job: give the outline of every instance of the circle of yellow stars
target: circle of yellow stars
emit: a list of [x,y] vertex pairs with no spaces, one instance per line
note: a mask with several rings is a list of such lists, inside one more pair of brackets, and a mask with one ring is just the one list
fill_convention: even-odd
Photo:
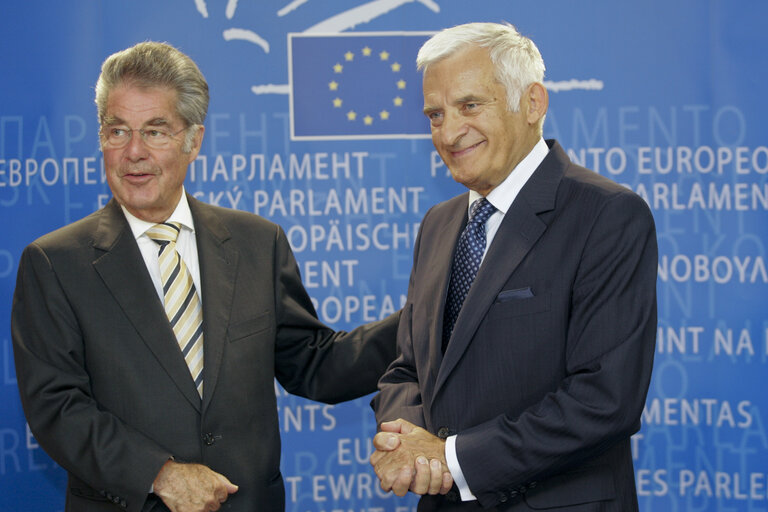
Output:
[[[353,110],[348,110],[345,114],[348,121],[354,122],[361,118],[364,125],[371,126],[378,117],[379,122],[388,120],[391,114],[388,110],[384,109],[376,114],[366,113],[359,113]],[[402,65],[397,62],[390,62],[390,53],[386,51],[382,51],[377,54],[380,61],[388,64],[393,73],[400,73]],[[360,55],[364,58],[375,58],[374,52],[370,47],[366,46],[360,50]],[[332,100],[333,108],[343,109],[344,104],[343,99],[336,95]],[[356,54],[351,51],[348,51],[343,54],[343,62],[350,63],[354,61]],[[398,94],[392,99],[392,104],[395,108],[403,106],[404,101],[403,97]],[[338,62],[333,65],[333,73],[339,75],[343,74],[345,64]],[[328,83],[329,91],[334,92],[339,91],[340,83],[335,79]],[[395,85],[398,90],[406,90],[406,81],[402,79],[395,80]]]

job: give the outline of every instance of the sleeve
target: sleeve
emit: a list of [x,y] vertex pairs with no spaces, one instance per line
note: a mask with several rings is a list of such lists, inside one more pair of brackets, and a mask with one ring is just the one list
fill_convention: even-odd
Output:
[[458,434],[456,444],[459,462],[470,488],[484,507],[494,506],[500,493],[554,475],[597,456],[637,431],[650,380],[655,342],[657,249],[653,219],[647,205],[637,196],[620,193],[607,200],[591,226],[579,263],[572,289],[566,344],[566,376],[555,391],[544,396],[541,401],[518,415],[501,415]]
[[461,497],[462,501],[473,501],[477,499],[469,488],[460,465],[459,466],[456,450],[456,435],[452,435],[446,438],[445,451],[446,462],[452,477]]
[[[419,384],[419,379],[415,361],[412,334],[412,317],[413,305],[411,300],[418,260],[421,237],[421,230],[415,242],[413,264],[409,284],[408,299],[402,312],[397,335],[397,357],[392,363],[379,381],[379,392],[371,402],[378,424],[387,421],[392,421],[400,418],[426,429],[426,424],[422,407],[422,399]],[[429,211],[422,222],[422,229],[426,222]]]
[[38,442],[53,459],[71,474],[101,492],[102,497],[121,503],[131,512],[141,510],[156,475],[171,454],[99,406],[91,392],[88,371],[85,364],[84,341],[75,315],[53,267],[43,249],[33,244],[26,249],[21,257],[13,303],[11,326],[18,385],[25,414],[31,430]]
[[340,331],[335,332],[318,320],[314,307],[302,283],[296,261],[283,231],[278,226],[275,243],[275,296],[277,329],[275,352],[275,370],[278,381],[289,392],[322,402],[333,403],[354,399],[371,393],[376,390],[377,381],[389,364],[395,357],[397,328],[400,316],[400,310],[381,320],[363,325],[349,332]]

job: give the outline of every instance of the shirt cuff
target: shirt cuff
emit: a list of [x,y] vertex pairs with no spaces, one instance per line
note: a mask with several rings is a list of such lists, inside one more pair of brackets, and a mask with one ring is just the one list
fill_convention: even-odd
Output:
[[458,461],[456,449],[456,435],[453,435],[446,438],[445,451],[447,464],[452,477],[460,493],[462,501],[474,501],[476,498],[471,491],[468,486]]

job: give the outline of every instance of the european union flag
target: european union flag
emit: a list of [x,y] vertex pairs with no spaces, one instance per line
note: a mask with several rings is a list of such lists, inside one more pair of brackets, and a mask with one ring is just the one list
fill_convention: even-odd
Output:
[[302,34],[289,34],[289,78],[291,89],[291,139],[299,140],[410,138],[430,138],[429,122],[423,114],[422,77],[415,64],[418,49],[433,34],[422,32],[373,33],[342,33],[330,35]]

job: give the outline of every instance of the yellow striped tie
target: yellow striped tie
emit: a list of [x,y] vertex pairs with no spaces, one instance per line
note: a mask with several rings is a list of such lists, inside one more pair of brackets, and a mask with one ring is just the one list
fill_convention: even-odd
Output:
[[191,275],[176,249],[176,242],[181,226],[178,222],[155,224],[146,233],[159,247],[158,259],[163,288],[166,313],[199,394],[202,398],[203,388],[203,339],[201,303]]

